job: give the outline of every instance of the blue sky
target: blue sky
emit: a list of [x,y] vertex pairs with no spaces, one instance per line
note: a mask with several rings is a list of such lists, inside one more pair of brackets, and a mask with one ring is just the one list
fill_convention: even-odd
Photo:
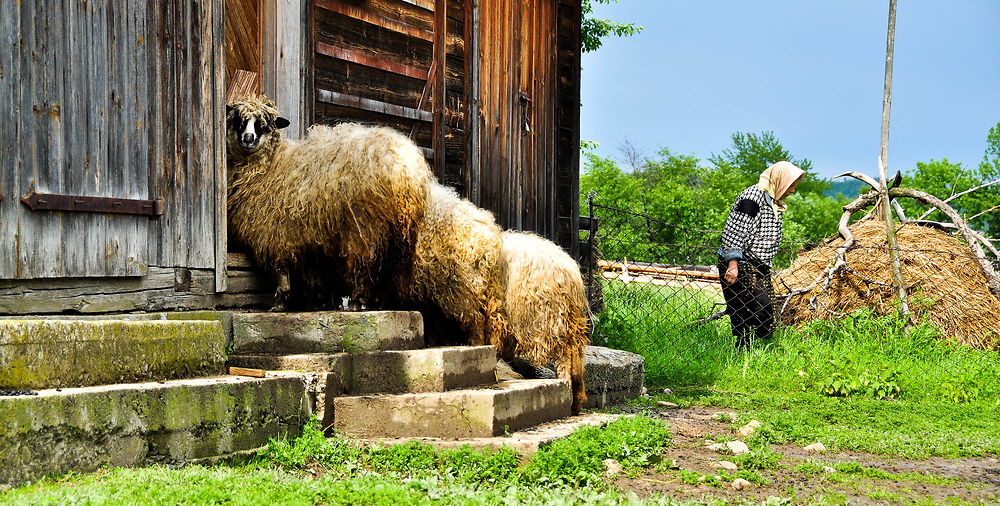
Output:
[[[599,51],[583,54],[581,138],[600,142],[599,154],[620,158],[619,146],[624,139],[652,156],[660,146],[704,159],[730,146],[731,133],[772,131],[795,158],[808,158],[821,177],[830,177],[850,169],[875,175],[879,149],[889,0],[842,0],[830,2],[780,0],[699,2],[667,0],[622,0],[614,5],[595,4],[595,17],[634,22],[645,27],[638,36],[607,39]],[[889,142],[889,170],[914,170],[916,162],[943,158],[975,168],[983,157],[988,129],[1000,122],[1000,0],[898,0]]]

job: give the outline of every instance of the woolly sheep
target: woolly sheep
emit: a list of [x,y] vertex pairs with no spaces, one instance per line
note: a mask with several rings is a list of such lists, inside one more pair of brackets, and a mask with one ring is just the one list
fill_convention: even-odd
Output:
[[347,123],[331,127],[318,125],[310,128],[304,141],[282,140],[279,129],[288,125],[288,121],[279,117],[272,101],[261,95],[243,96],[227,108],[228,215],[230,236],[248,246],[260,264],[273,268],[280,274],[274,309],[282,309],[289,292],[289,272],[305,269],[308,277],[315,277],[317,271],[329,271],[324,277],[340,281],[333,292],[376,303],[397,299],[401,290],[409,286],[418,226],[423,218],[428,183],[433,177],[421,152],[412,141],[392,129]]
[[560,247],[548,240],[532,234],[508,231],[502,234],[501,275],[504,285],[504,308],[510,331],[494,344],[500,356],[508,361],[515,357],[523,357],[539,367],[551,361],[555,363],[559,377],[570,380],[574,397],[572,407],[573,413],[578,413],[586,399],[583,358],[588,341],[589,312],[583,281],[578,264]]
[[425,309],[435,309],[455,323],[468,338],[468,344],[479,345],[495,341],[507,326],[502,313],[502,286],[500,280],[501,229],[495,222],[493,215],[459,196],[455,191],[433,181],[428,188],[425,214],[419,230],[415,255],[414,280],[410,293],[410,300]]

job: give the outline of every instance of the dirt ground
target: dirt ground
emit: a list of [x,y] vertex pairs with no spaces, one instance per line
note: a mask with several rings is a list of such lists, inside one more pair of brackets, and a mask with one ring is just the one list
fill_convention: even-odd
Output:
[[[653,471],[636,478],[619,478],[615,484],[623,491],[632,491],[644,498],[657,491],[681,500],[710,499],[725,499],[732,502],[762,502],[770,497],[793,498],[796,503],[825,498],[836,503],[898,503],[963,501],[994,504],[1000,502],[1000,460],[993,458],[907,460],[854,452],[829,452],[815,454],[795,445],[771,445],[772,450],[784,456],[775,468],[758,471],[771,483],[740,491],[734,490],[729,482],[721,481],[719,486],[686,483],[681,480],[681,470],[694,471],[707,475],[714,475],[719,471],[711,465],[721,460],[733,460],[708,448],[705,442],[713,435],[732,434],[729,422],[713,419],[712,415],[726,411],[709,408],[663,410],[659,415],[669,423],[674,443],[664,456],[673,464],[664,473]],[[893,474],[918,473],[958,479],[958,483],[947,485],[927,484],[914,481],[877,480],[854,475],[801,472],[794,469],[804,463],[830,465],[854,461],[864,467],[880,469]]]

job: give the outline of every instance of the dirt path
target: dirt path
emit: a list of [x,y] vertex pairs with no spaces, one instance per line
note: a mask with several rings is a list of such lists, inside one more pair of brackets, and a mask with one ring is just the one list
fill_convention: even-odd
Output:
[[[827,452],[823,454],[812,453],[793,445],[771,445],[772,449],[783,456],[777,467],[759,471],[770,483],[741,491],[734,490],[729,482],[722,481],[716,486],[703,483],[690,485],[692,471],[708,476],[709,483],[719,470],[711,465],[728,458],[706,447],[706,440],[723,435],[733,436],[729,422],[713,419],[712,415],[726,411],[711,408],[667,409],[658,415],[669,422],[674,443],[664,456],[674,464],[665,472],[652,472],[637,478],[621,478],[615,483],[622,491],[633,491],[643,498],[657,491],[679,499],[723,498],[733,501],[745,500],[758,502],[774,496],[805,501],[823,496],[836,502],[863,503],[911,503],[917,501],[947,502],[957,499],[973,502],[997,503],[1000,499],[1000,461],[996,458],[944,459],[908,460],[854,452]],[[850,462],[896,474],[915,473],[956,479],[954,484],[929,484],[917,479],[911,480],[874,479],[839,473],[796,471],[796,467],[808,463],[826,466]]]

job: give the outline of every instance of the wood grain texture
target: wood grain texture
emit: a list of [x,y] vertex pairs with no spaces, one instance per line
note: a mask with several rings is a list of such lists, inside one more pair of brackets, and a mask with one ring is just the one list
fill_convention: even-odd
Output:
[[[217,184],[224,183],[224,173],[218,174],[222,147],[217,125],[221,103],[217,74],[221,69],[221,0],[199,0],[192,2],[150,2],[142,0],[112,0],[81,2],[24,1],[3,4],[3,36],[0,40],[0,93],[9,116],[4,133],[17,141],[0,150],[2,191],[10,197],[0,202],[0,228],[11,243],[0,256],[0,278],[143,276],[151,265],[211,268],[215,265]],[[146,200],[164,198],[165,214],[161,220],[151,221],[148,217],[52,211],[31,211],[17,200],[31,192]]]

